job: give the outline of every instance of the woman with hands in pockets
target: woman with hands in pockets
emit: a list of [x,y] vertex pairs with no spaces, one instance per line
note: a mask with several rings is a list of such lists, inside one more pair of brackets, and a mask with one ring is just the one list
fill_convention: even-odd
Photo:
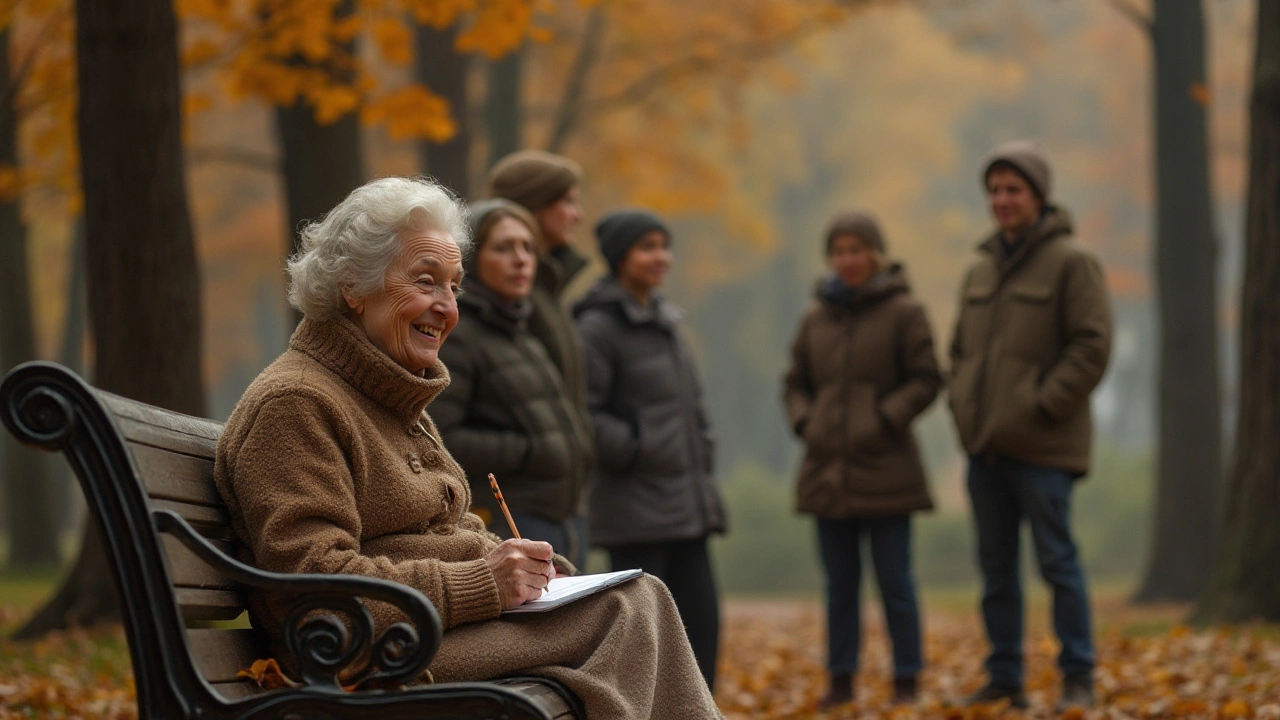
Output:
[[910,562],[910,513],[933,507],[920,455],[909,426],[934,401],[941,383],[930,325],[922,305],[912,297],[902,265],[887,263],[882,232],[872,215],[855,211],[837,215],[827,230],[825,252],[832,273],[818,285],[815,300],[803,317],[792,347],[791,362],[784,381],[784,401],[791,428],[806,446],[798,475],[797,510],[816,516],[818,544],[826,576],[829,689],[821,704],[826,707],[853,701],[860,641],[861,539],[867,538],[893,649],[895,702],[913,701],[922,664],[920,620]]

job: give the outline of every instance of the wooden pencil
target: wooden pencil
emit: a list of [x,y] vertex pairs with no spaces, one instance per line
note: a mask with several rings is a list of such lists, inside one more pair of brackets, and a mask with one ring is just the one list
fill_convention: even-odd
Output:
[[491,489],[508,524],[514,538],[521,539],[521,535],[519,533],[506,503],[494,474],[488,473]]

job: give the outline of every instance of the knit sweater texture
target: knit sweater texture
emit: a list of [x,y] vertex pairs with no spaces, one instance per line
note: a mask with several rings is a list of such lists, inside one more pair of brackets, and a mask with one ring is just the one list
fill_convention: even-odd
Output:
[[[216,450],[215,481],[241,548],[242,560],[265,570],[288,573],[344,573],[389,579],[419,589],[436,605],[447,632],[430,670],[436,680],[483,680],[516,672],[560,679],[580,696],[590,717],[645,718],[703,718],[719,716],[699,674],[668,590],[649,576],[545,615],[498,618],[501,609],[496,580],[483,557],[500,542],[470,510],[471,494],[463,472],[443,446],[425,407],[450,382],[447,370],[438,361],[420,377],[410,374],[378,349],[345,317],[321,321],[303,318],[287,350],[250,385],[226,425]],[[281,636],[288,598],[253,592],[248,600],[254,625],[265,630],[278,657],[284,657]],[[378,626],[401,619],[391,607],[369,603]]]

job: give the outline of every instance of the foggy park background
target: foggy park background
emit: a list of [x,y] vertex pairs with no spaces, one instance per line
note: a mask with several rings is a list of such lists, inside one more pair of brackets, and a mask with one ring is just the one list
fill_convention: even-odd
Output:
[[[1078,240],[1102,258],[1112,296],[1116,327],[1110,367],[1094,398],[1095,468],[1074,496],[1074,523],[1090,582],[1131,590],[1142,572],[1152,515],[1156,328],[1152,297],[1152,92],[1150,43],[1135,24],[1106,0],[876,2],[729,77],[712,74],[699,85],[670,91],[680,113],[624,109],[581,127],[560,150],[583,165],[586,219],[574,242],[595,261],[567,293],[572,300],[603,271],[590,228],[603,210],[622,203],[652,205],[673,219],[675,267],[665,295],[685,309],[718,438],[717,470],[730,505],[730,533],[713,545],[721,586],[730,594],[797,594],[821,588],[811,519],[794,515],[792,484],[800,447],[786,426],[781,405],[781,379],[792,334],[822,272],[822,230],[834,211],[867,207],[883,221],[890,257],[905,263],[914,290],[928,308],[941,361],[951,336],[962,269],[991,224],[979,178],[981,157],[998,142],[1019,137],[1038,137],[1054,165],[1055,199],[1074,214]],[[283,251],[287,227],[280,176],[268,167],[278,151],[270,107],[220,96],[215,72],[185,72],[186,91],[215,98],[188,121],[188,187],[203,278],[204,367],[209,416],[224,421],[247,384],[285,348],[293,320],[284,298]],[[1221,384],[1227,425],[1235,415],[1237,305],[1242,247],[1246,128],[1255,3],[1243,0],[1205,2],[1212,185],[1219,260]],[[938,509],[915,522],[914,565],[925,587],[975,587],[976,573],[961,454],[942,395],[917,424]],[[39,355],[56,358],[69,309],[73,220],[37,196],[26,202]],[[550,112],[569,55],[554,39],[529,45],[524,59],[525,146],[543,147],[551,130]],[[361,130],[367,177],[420,172],[417,142],[394,142],[382,126]],[[478,198],[489,156],[480,101],[458,113],[472,135],[471,174]],[[63,514],[68,558],[79,536],[78,491],[68,483]],[[580,33],[581,13],[553,17],[553,38]],[[405,70],[387,66],[379,71],[391,79]],[[483,87],[485,74],[477,69],[470,80]]]

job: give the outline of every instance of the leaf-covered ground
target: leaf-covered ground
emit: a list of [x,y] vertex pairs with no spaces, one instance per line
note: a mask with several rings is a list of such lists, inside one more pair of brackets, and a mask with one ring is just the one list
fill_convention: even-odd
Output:
[[[1056,652],[1043,607],[1032,607],[1029,618],[1029,658],[1028,689],[1033,708],[1024,714],[999,706],[964,708],[956,702],[982,683],[981,661],[986,649],[976,612],[952,601],[926,612],[926,669],[919,702],[909,707],[889,704],[889,650],[878,615],[869,608],[857,702],[822,714],[813,708],[825,688],[821,610],[814,601],[765,601],[737,599],[728,601],[717,698],[728,719],[822,720],[840,718],[922,718],[946,720],[1053,717],[1058,681],[1053,662]],[[1280,720],[1280,630],[1270,625],[1195,631],[1176,624],[1186,611],[1182,608],[1132,608],[1116,600],[1101,600],[1096,605],[1099,663],[1096,675],[1101,706],[1072,718],[1200,718],[1211,720],[1246,718]],[[118,627],[52,636],[34,644],[0,641],[0,718],[72,718],[123,720],[137,717],[127,650]],[[7,633],[22,614],[15,607],[0,607],[0,630]]]
[[[984,683],[982,665],[986,646],[977,610],[964,610],[950,602],[948,609],[926,613],[926,667],[918,703],[905,707],[890,704],[891,660],[882,622],[873,610],[867,613],[856,703],[819,713],[814,706],[825,691],[823,617],[817,602],[736,601],[726,607],[726,642],[722,650],[717,700],[727,719],[818,720],[841,718],[935,718],[944,720],[1054,717],[1060,680],[1055,667],[1057,644],[1047,626],[1047,608],[1036,606],[1029,611],[1027,689],[1032,708],[1024,713],[1003,706],[963,707],[959,701]],[[1071,718],[1201,718],[1208,720],[1248,718],[1280,720],[1280,636],[1275,627],[1257,626],[1196,631],[1176,623],[1186,614],[1185,608],[1132,608],[1114,599],[1095,603],[1098,641],[1096,683],[1101,705],[1089,712],[1069,711]]]

